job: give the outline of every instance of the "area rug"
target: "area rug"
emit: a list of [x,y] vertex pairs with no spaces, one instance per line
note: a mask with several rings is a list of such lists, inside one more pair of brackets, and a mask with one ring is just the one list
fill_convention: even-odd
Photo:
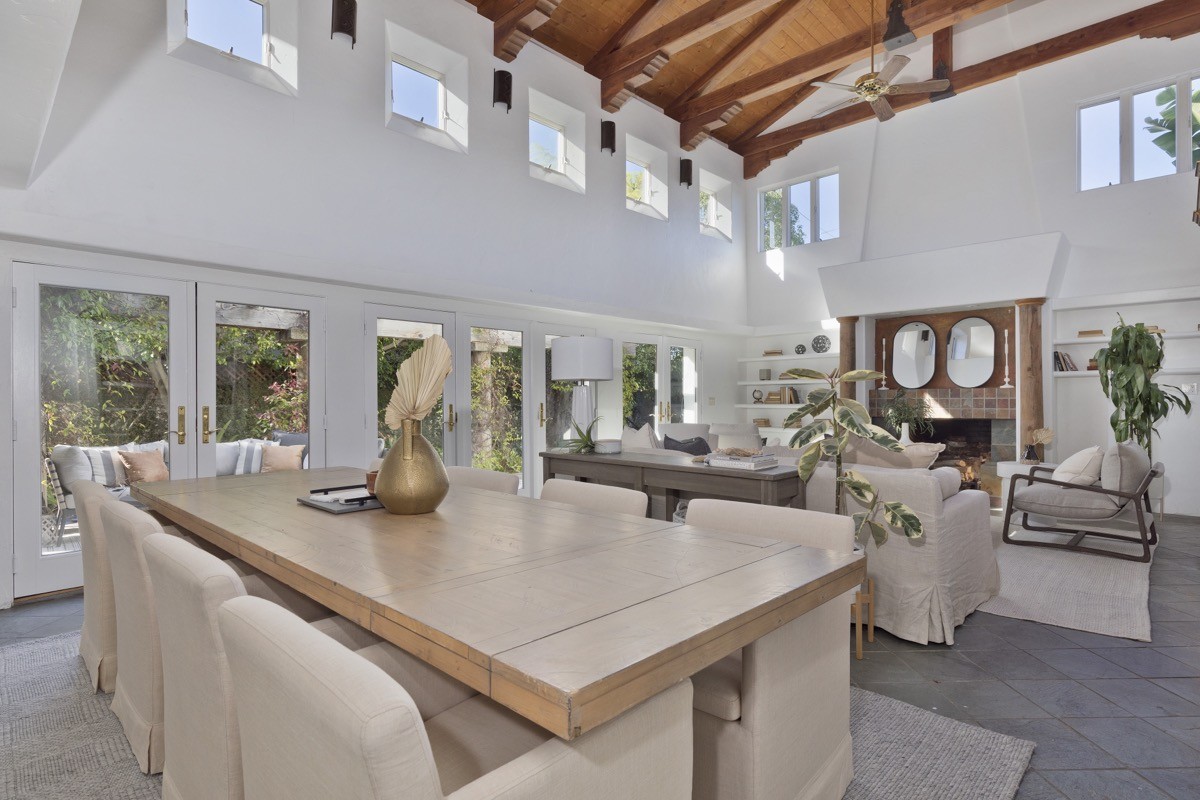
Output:
[[897,800],[904,798],[927,800],[1011,800],[1017,791],[1034,749],[1034,743],[940,716],[900,701],[864,690],[851,687],[851,732],[853,739],[854,778],[843,800]]
[[[1000,594],[978,607],[983,612],[1117,637],[1151,642],[1151,621],[1148,613],[1150,564],[1128,561],[1089,554],[1007,544],[1002,542],[1003,515],[993,515],[992,524],[1001,581]],[[1093,539],[1097,546],[1127,552],[1139,552],[1139,547]],[[1043,537],[1047,540],[1063,541],[1063,537],[1024,531],[1014,526],[1016,538]]]
[[[111,695],[94,694],[78,651],[78,632],[0,646],[0,797],[27,800],[160,800],[161,776],[143,776],[110,707]],[[851,708],[855,779],[844,797],[854,800],[896,800],[901,797],[928,800],[1012,800],[1033,751],[1032,743],[945,718],[893,699],[852,687]]]

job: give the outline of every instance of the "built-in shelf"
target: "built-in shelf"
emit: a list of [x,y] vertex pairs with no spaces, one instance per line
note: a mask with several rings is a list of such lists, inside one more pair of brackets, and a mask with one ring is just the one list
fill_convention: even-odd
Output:
[[[1194,367],[1185,367],[1165,368],[1158,371],[1155,375],[1200,375],[1200,366]],[[1077,371],[1057,371],[1053,373],[1055,378],[1072,378],[1095,377],[1099,377],[1099,370],[1081,370]]]
[[808,380],[772,380],[768,381],[754,380],[749,380],[745,381],[739,381],[737,385],[742,386],[783,386],[806,385],[827,385],[828,381]]
[[793,410],[801,408],[801,404],[759,403],[750,403],[746,404],[736,404],[735,407],[741,409],[783,410]]
[[[1060,340],[1053,342],[1054,346],[1066,346],[1092,344],[1097,344],[1101,346],[1107,345],[1109,338],[1105,336],[1098,336],[1094,337],[1085,337]],[[1173,340],[1200,339],[1200,331],[1195,332],[1180,332],[1172,333],[1170,332],[1162,334],[1164,340]]]
[[737,363],[777,362],[786,361],[830,359],[835,359],[839,357],[839,352],[817,353],[808,353],[801,355],[794,354],[790,355],[747,357],[740,357]]

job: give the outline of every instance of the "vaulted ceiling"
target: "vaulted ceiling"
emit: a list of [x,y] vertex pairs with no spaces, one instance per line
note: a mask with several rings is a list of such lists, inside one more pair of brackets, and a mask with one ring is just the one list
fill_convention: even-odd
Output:
[[[689,150],[711,135],[745,157],[744,176],[751,177],[813,136],[873,117],[866,103],[774,130],[773,126],[815,91],[814,80],[829,80],[845,68],[870,56],[872,42],[898,46],[915,38],[933,37],[935,77],[950,78],[953,89],[933,99],[941,99],[1015,75],[1020,71],[1133,36],[1178,38],[1200,32],[1199,0],[1163,0],[977,64],[955,69],[953,54],[953,27],[985,12],[1005,6],[1010,0],[471,0],[481,14],[494,21],[495,54],[511,62],[531,38],[577,63],[601,81],[601,106],[615,112],[632,96],[640,97],[680,122],[681,147]],[[897,111],[931,101],[927,93],[892,98]]]

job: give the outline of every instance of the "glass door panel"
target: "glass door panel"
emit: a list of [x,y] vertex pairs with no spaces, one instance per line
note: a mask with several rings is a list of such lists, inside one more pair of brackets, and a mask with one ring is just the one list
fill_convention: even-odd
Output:
[[664,421],[666,401],[659,398],[659,348],[656,340],[650,341],[623,341],[622,346],[621,374],[622,378],[622,412],[624,425],[638,430],[648,422],[656,429],[658,421]]
[[199,475],[207,476],[255,474],[262,470],[264,447],[302,447],[295,461],[267,456],[273,469],[306,468],[324,464],[323,340],[319,333],[324,331],[321,301],[315,298],[202,284],[198,289],[198,329]]
[[460,351],[469,365],[469,376],[464,407],[469,409],[469,424],[464,424],[465,450],[470,456],[470,466],[522,476],[522,486],[528,486],[528,477],[525,472],[526,462],[525,407],[526,363],[524,355],[526,332],[519,328],[500,325],[465,324]]
[[[543,350],[532,354],[533,383],[530,394],[538,399],[530,454],[533,494],[538,495],[543,481],[541,460],[538,454],[550,448],[563,447],[573,437],[572,416],[573,381],[552,381],[552,342],[562,336],[595,335],[594,329],[588,329],[536,324],[533,330],[534,340],[543,343]],[[596,392],[596,383],[592,382],[592,391]]]
[[[370,459],[378,457],[397,440],[399,433],[388,428],[384,421],[384,415],[396,383],[396,373],[402,363],[432,335],[441,335],[453,348],[454,315],[450,314],[377,305],[367,305],[367,329],[374,327],[374,336],[368,347],[368,374],[373,381],[373,389],[370,393],[368,447]],[[422,422],[422,432],[447,464],[456,464],[454,442],[452,420],[454,404],[445,402],[447,398],[454,399],[454,371],[443,386],[443,394],[431,412]]]
[[30,266],[17,274],[19,304],[17,316],[17,352],[31,355],[18,361],[17,403],[18,431],[29,431],[28,440],[18,440],[18,484],[25,502],[16,511],[26,538],[17,540],[17,597],[81,585],[80,539],[73,487],[83,480],[101,483],[116,497],[128,499],[132,482],[190,476],[187,430],[186,369],[175,368],[187,350],[186,285],[175,282],[132,280],[127,277]]
[[698,347],[671,343],[667,349],[669,364],[666,373],[669,377],[667,416],[672,423],[695,423],[699,421],[698,378]]

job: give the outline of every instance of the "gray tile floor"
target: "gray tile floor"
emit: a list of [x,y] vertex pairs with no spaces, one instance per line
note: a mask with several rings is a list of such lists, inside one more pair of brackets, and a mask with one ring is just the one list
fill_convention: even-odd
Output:
[[[1160,526],[1163,544],[1157,549],[1151,575],[1152,643],[1134,642],[975,612],[957,632],[955,646],[911,644],[880,630],[860,662],[851,658],[852,683],[946,716],[1037,742],[1031,765],[1017,796],[1020,800],[1127,800],[1192,800],[1200,797],[1200,521],[1169,521]],[[82,594],[77,594],[0,610],[0,643],[78,630],[82,622]]]
[[1037,745],[1018,800],[1126,800],[1193,800],[1200,797],[1200,520],[1175,519],[1160,524],[1161,543],[1151,570],[1150,608],[1154,642],[1141,643],[976,612],[957,630],[955,646],[911,644],[880,630],[861,661],[851,660],[852,683],[949,717],[1034,741]]

